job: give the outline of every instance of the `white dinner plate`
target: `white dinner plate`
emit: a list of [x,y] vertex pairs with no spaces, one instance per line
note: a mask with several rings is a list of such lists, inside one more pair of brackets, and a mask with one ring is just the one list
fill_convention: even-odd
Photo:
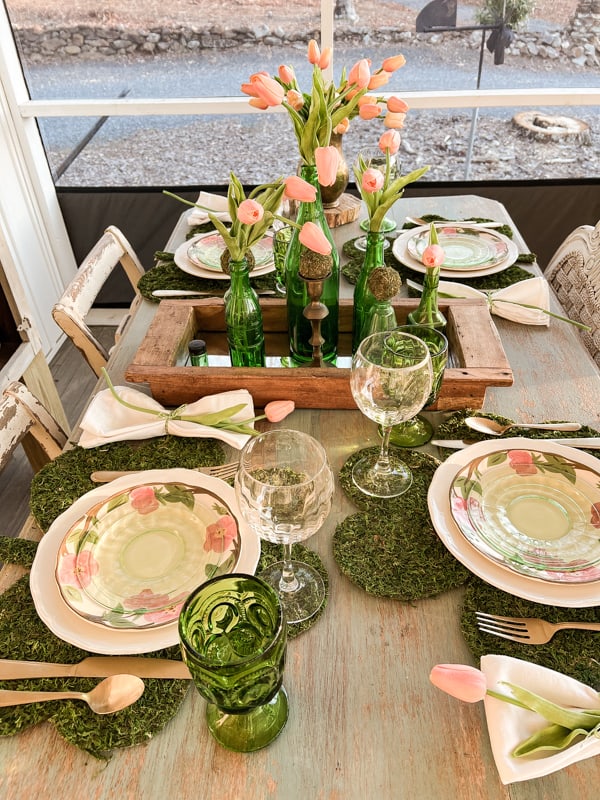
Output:
[[[174,257],[175,264],[183,271],[191,275],[205,279],[224,280],[229,280],[229,275],[221,271],[208,267],[203,267],[199,264],[192,262],[188,256],[188,251],[191,244],[207,234],[200,234],[197,236],[189,239],[184,242],[175,250]],[[276,269],[272,260],[265,264],[254,269],[250,274],[253,277],[259,277],[271,273]]]
[[120,655],[150,652],[178,644],[177,621],[156,628],[128,629],[110,628],[85,619],[73,611],[63,600],[55,576],[55,569],[58,550],[68,529],[93,505],[120,491],[148,482],[182,483],[203,488],[221,497],[236,516],[240,533],[241,551],[236,570],[253,575],[260,555],[260,540],[250,529],[241,516],[233,488],[219,479],[188,469],[146,470],[121,477],[110,483],[96,488],[80,498],[54,521],[38,546],[30,574],[30,588],[34,604],[39,617],[56,636],[73,645],[95,653],[110,655]]
[[[500,261],[493,261],[487,265],[480,265],[471,269],[444,269],[443,264],[440,270],[440,277],[456,280],[461,278],[466,279],[494,274],[507,268],[515,262],[518,256],[518,248],[512,240],[501,234],[493,232],[494,236],[498,238],[506,248],[508,255]],[[409,243],[414,236],[429,230],[429,226],[423,226],[411,229],[399,235],[393,243],[392,251],[396,259],[401,263],[417,272],[425,274],[428,268],[409,253]]]
[[542,440],[533,440],[520,437],[514,437],[495,441],[479,442],[453,454],[436,470],[428,492],[428,506],[433,525],[440,539],[452,554],[472,572],[489,584],[515,596],[541,603],[565,607],[592,607],[600,604],[600,580],[580,584],[551,582],[520,574],[488,558],[478,550],[463,536],[450,511],[450,491],[457,473],[475,458],[506,449],[531,449],[533,441],[537,450],[570,458],[598,471],[600,462],[594,456],[565,446]]

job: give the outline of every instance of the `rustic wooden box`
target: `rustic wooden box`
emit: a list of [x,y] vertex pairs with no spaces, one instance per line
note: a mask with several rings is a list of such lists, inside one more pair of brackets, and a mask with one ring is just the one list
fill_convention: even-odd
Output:
[[[194,338],[205,338],[210,357],[228,355],[222,299],[210,299],[166,301],[161,303],[144,339],[125,375],[128,382],[148,383],[153,397],[167,407],[192,402],[205,395],[240,388],[249,389],[258,408],[275,399],[293,399],[299,408],[356,408],[350,389],[349,357],[351,350],[352,300],[340,301],[339,325],[340,331],[338,351],[347,366],[319,368],[286,368],[278,366],[259,368],[233,368],[229,366],[185,367],[188,341]],[[440,300],[440,308],[448,319],[447,332],[450,345],[450,357],[437,403],[433,408],[447,410],[482,406],[487,386],[510,386],[513,381],[512,372],[485,301],[469,300]],[[262,304],[267,356],[279,357],[289,354],[285,301],[277,299],[262,299]],[[394,304],[399,325],[405,323],[407,315],[417,304],[417,300],[399,299]]]

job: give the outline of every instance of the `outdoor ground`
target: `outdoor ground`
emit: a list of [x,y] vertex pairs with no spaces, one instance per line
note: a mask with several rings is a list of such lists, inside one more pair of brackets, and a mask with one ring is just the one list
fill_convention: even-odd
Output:
[[[78,23],[113,25],[117,24],[154,27],[177,23],[197,26],[204,22],[208,24],[235,27],[263,22],[272,28],[293,26],[303,31],[319,22],[319,4],[317,0],[239,0],[171,0],[167,3],[162,0],[115,0],[99,11],[97,0],[72,0],[68,3],[50,2],[46,0],[5,0],[12,20],[22,28],[37,24],[49,27]],[[399,26],[403,22],[413,28],[418,9],[426,5],[427,0],[408,0],[405,6],[397,0],[354,0],[360,26],[372,28],[390,25]],[[573,15],[577,5],[577,0],[539,0],[532,16],[554,24],[558,27],[565,25]],[[464,6],[475,8],[483,3],[479,0],[463,3],[459,1],[459,14]]]

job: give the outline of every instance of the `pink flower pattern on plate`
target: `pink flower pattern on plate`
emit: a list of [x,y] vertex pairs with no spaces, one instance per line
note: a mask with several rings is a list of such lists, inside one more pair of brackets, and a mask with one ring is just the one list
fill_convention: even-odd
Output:
[[151,513],[159,508],[159,501],[157,500],[154,488],[150,486],[141,486],[133,489],[129,495],[132,507],[139,513],[143,515]]
[[91,552],[84,551],[79,554],[67,554],[62,557],[60,561],[60,567],[58,573],[59,583],[62,585],[70,585],[85,588],[90,584],[92,577],[98,573],[99,567]]
[[224,515],[216,522],[206,527],[206,538],[204,544],[204,550],[208,552],[212,551],[220,553],[224,553],[230,546],[232,542],[236,539],[238,534],[236,521],[231,515]]
[[522,450],[511,450],[507,452],[510,465],[519,476],[535,475],[537,471],[537,468],[533,462],[533,457],[530,452]]

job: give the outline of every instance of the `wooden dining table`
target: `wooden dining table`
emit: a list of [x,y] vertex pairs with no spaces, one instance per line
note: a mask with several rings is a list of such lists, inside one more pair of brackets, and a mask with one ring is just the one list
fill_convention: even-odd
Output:
[[[337,525],[356,510],[337,485],[330,515],[321,530],[305,544],[320,554],[329,574],[328,608],[312,628],[289,642],[284,684],[289,695],[290,713],[286,727],[270,747],[248,755],[223,750],[209,735],[204,715],[205,703],[192,684],[177,716],[145,745],[115,751],[105,764],[65,742],[47,722],[0,740],[0,798],[77,797],[98,800],[149,800],[163,798],[215,800],[422,800],[556,800],[567,798],[595,799],[600,785],[600,759],[591,758],[545,777],[505,786],[501,783],[492,756],[482,703],[465,704],[432,687],[428,673],[438,663],[475,664],[459,627],[463,589],[452,590],[432,598],[409,603],[371,596],[343,576],[332,555],[332,536]],[[571,419],[599,427],[600,375],[575,326],[553,319],[549,327],[524,325],[493,317],[515,377],[511,387],[488,388],[483,409],[519,420]],[[379,444],[377,426],[356,410],[299,409],[279,425],[306,431],[324,444],[335,473],[355,450]],[[392,211],[400,225],[408,215],[438,214],[450,219],[487,217],[512,224],[520,252],[529,250],[503,205],[483,197],[462,196],[401,199]],[[119,384],[156,311],[156,305],[144,300],[112,356],[108,368],[114,384]],[[337,244],[360,233],[357,222],[333,230]],[[171,249],[182,240],[186,226],[183,217],[165,249]],[[17,568],[4,567],[0,589],[13,579]],[[30,519],[21,535],[32,538],[41,536]],[[342,295],[351,296],[352,287],[342,279]],[[540,275],[540,266],[532,264],[531,275]],[[552,295],[552,308],[560,313],[560,306]],[[439,456],[429,444],[425,449]]]

